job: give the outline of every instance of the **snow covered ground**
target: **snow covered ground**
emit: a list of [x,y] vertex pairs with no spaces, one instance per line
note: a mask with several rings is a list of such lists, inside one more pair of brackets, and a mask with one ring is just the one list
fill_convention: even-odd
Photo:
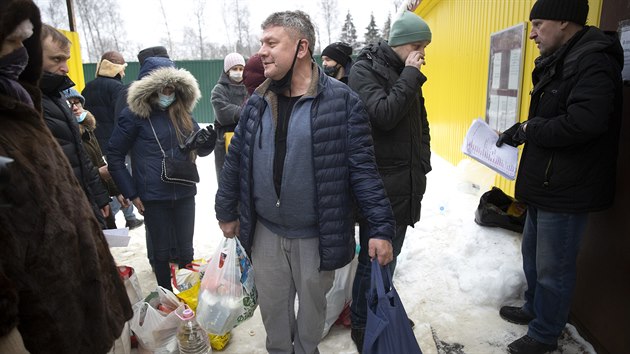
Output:
[[[433,153],[433,170],[428,176],[428,187],[423,201],[421,221],[408,230],[404,247],[398,261],[394,282],[410,318],[416,323],[415,332],[423,352],[427,354],[479,354],[506,353],[507,344],[525,334],[528,327],[508,323],[499,317],[499,308],[505,304],[521,304],[526,282],[521,267],[520,234],[505,230],[478,226],[474,221],[474,215],[481,193],[489,189],[492,178],[487,169],[467,160],[456,168]],[[222,238],[214,213],[214,197],[217,186],[214,168],[214,155],[197,160],[201,181],[198,186],[194,247],[196,258],[208,258]],[[111,249],[118,264],[135,267],[145,296],[157,286],[146,256],[144,226],[130,232],[132,239],[128,247]],[[254,317],[232,331],[233,338],[222,353],[265,353],[265,331],[258,309]],[[322,354],[346,354],[357,353],[348,328],[335,325],[319,347]],[[560,339],[558,353],[596,353],[591,345],[581,338],[574,328],[568,325]],[[124,219],[119,212],[117,219],[119,225],[124,225]],[[473,189],[472,182],[481,187]]]

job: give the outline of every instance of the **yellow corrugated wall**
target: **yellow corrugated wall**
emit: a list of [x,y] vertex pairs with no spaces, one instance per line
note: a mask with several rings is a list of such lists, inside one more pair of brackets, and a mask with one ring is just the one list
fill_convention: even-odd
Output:
[[68,60],[69,71],[68,75],[73,81],[76,84],[75,89],[81,92],[85,86],[84,79],[83,65],[81,57],[81,50],[79,38],[79,33],[70,31],[62,30],[58,30],[61,32],[71,41],[71,57],[69,61]]
[[[423,88],[431,131],[431,143],[432,151],[455,165],[465,158],[461,150],[462,141],[473,119],[485,116],[486,92],[488,76],[490,34],[527,21],[527,36],[531,27],[528,21],[530,9],[536,0],[422,0],[416,11],[429,25],[433,35],[432,42],[426,49],[426,65],[422,70],[428,78]],[[521,121],[526,119],[529,105],[529,93],[532,87],[531,76],[534,59],[540,54],[531,40],[526,39],[520,108]],[[602,0],[589,0],[590,9],[588,23],[597,26],[599,22]],[[508,193],[513,195],[515,183],[496,175],[495,184]]]

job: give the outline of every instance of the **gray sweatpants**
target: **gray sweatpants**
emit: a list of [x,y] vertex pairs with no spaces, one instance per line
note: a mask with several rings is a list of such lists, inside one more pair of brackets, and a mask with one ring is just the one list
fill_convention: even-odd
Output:
[[[334,271],[319,271],[319,238],[290,239],[275,234],[258,222],[256,227],[252,252],[252,260],[260,310],[267,335],[266,344],[267,351],[272,354],[286,353],[305,354],[319,353],[317,348],[323,332],[326,309],[326,294],[332,286],[334,278]],[[299,300],[299,304],[296,319],[295,306],[296,293]]]

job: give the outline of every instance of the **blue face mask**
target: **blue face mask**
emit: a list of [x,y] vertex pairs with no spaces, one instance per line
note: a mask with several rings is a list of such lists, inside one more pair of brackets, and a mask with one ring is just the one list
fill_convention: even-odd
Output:
[[175,93],[173,93],[169,95],[165,95],[161,93],[158,93],[159,101],[158,103],[161,109],[165,109],[169,107],[175,100]]
[[87,114],[87,111],[83,111],[79,116],[75,116],[75,118],[78,123],[82,123],[84,120]]

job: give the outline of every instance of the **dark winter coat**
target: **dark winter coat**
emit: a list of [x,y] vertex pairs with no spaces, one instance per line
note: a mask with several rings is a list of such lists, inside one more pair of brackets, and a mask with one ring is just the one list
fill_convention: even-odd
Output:
[[238,122],[242,108],[247,97],[247,90],[244,84],[240,83],[235,83],[229,79],[228,75],[224,71],[221,75],[218,82],[212,90],[211,101],[215,115],[215,127],[217,134],[216,149],[221,149],[225,150],[225,141],[224,136],[225,132],[233,132]]
[[[128,92],[128,107],[123,110],[110,139],[107,158],[109,171],[122,195],[131,200],[140,197],[142,201],[159,201],[178,200],[196,195],[196,187],[163,182],[161,176],[163,156],[155,136],[156,135],[166,156],[173,157],[179,160],[191,160],[193,155],[184,153],[178,148],[184,139],[178,139],[175,127],[167,111],[161,110],[157,105],[157,93],[168,83],[175,87],[177,99],[173,104],[182,104],[191,112],[201,96],[197,83],[193,76],[183,69],[151,67],[153,58],[148,58],[143,65],[146,75],[131,85]],[[133,176],[125,166],[125,157],[129,152],[131,156]],[[193,130],[199,130],[198,124],[193,119]],[[154,134],[151,124],[155,130]]]
[[[97,169],[106,165],[103,154],[98,141],[94,132],[96,125],[95,117],[88,111],[85,119],[79,125],[82,142],[90,160]],[[116,196],[120,194],[112,178],[106,178],[101,177],[101,181],[108,192],[110,196]]]
[[623,65],[623,53],[617,36],[609,35],[594,27],[588,27],[579,32],[564,46],[550,56],[538,58],[532,75],[534,86],[526,129],[527,139],[520,162],[516,186],[516,196],[519,200],[544,210],[555,212],[584,212],[601,210],[610,206],[614,198],[618,142],[621,121],[622,93],[621,69]]
[[[41,116],[41,96],[37,86],[37,79],[41,73],[41,49],[39,12],[31,1],[16,0],[0,4],[0,43],[5,38],[7,26],[13,28],[25,19],[30,19],[35,26],[33,36],[24,42],[32,60],[20,77],[20,81],[30,94],[34,108],[0,91],[0,155],[12,158],[14,162],[10,165],[7,188],[0,190],[0,201],[10,203],[12,207],[0,209],[0,339],[17,328],[20,332],[27,350],[33,353],[106,353],[121,334],[125,322],[132,317],[131,306],[98,222],[92,212],[88,201],[59,145],[48,129]],[[3,353],[14,353],[16,349],[2,348]]]
[[40,82],[40,88],[43,94],[42,100],[44,120],[53,135],[57,140],[70,163],[76,177],[88,198],[93,204],[94,211],[98,219],[105,224],[100,209],[109,204],[111,200],[107,191],[102,184],[97,170],[90,160],[85,150],[80,137],[78,125],[69,108],[66,100],[61,91],[75,85],[67,76],[45,73]]
[[98,76],[93,80],[87,83],[81,94],[85,97],[85,103],[84,108],[88,110],[94,115],[97,120],[98,125],[96,130],[94,131],[99,144],[103,150],[103,154],[107,154],[107,146],[113,130],[118,118],[116,108],[116,103],[120,93],[125,87],[119,75],[113,77]]
[[[357,96],[346,85],[323,74],[314,66],[311,86],[301,100],[312,99],[311,117],[313,164],[316,195],[316,208],[319,237],[320,270],[334,270],[352,261],[355,251],[353,208],[354,199],[370,224],[370,237],[389,239],[395,234],[393,215],[375,165],[368,118],[364,106]],[[251,252],[257,216],[253,199],[252,160],[260,132],[261,117],[266,109],[277,113],[277,96],[268,89],[269,79],[256,90],[245,106],[227,154],[216,197],[215,207],[218,219],[224,221],[240,220],[240,239],[247,252]]]
[[406,66],[386,42],[370,44],[361,51],[350,73],[349,85],[360,97],[365,104],[370,118],[377,164],[396,218],[397,225],[413,225],[420,219],[421,203],[426,187],[426,174],[431,171],[430,156],[430,141],[429,126],[421,87],[427,79],[418,69]]

